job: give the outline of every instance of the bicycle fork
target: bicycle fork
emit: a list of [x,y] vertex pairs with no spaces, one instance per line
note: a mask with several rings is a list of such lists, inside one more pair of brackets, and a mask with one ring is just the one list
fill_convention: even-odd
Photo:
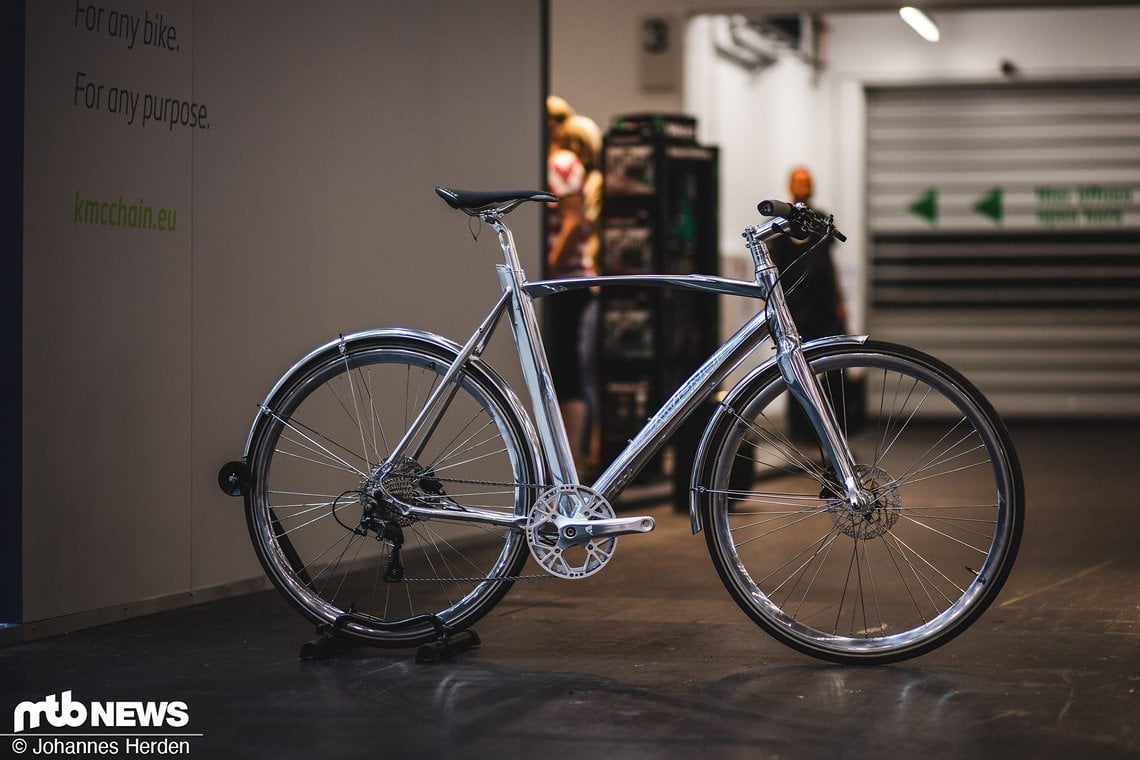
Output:
[[832,405],[824,396],[821,387],[807,361],[802,348],[802,339],[795,327],[779,278],[779,274],[763,241],[782,233],[772,222],[761,226],[745,229],[744,236],[755,265],[755,281],[763,288],[772,331],[777,350],[777,366],[792,396],[804,411],[812,427],[817,433],[836,476],[847,508],[860,513],[868,511],[872,499],[865,489],[861,488],[853,455],[843,435]]

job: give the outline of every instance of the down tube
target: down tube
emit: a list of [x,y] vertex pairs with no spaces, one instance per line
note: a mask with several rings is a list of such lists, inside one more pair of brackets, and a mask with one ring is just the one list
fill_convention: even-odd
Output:
[[592,487],[608,500],[615,498],[660,449],[672,434],[688,417],[727,377],[735,368],[767,338],[767,332],[761,330],[767,321],[765,310],[761,310],[704,362],[670,397],[600,476]]

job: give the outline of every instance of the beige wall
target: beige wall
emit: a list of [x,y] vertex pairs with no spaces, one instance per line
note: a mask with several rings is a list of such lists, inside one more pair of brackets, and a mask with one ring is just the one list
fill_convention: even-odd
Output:
[[[90,25],[73,2],[28,3],[25,185],[24,450],[24,619],[32,633],[99,622],[257,585],[261,576],[248,541],[240,501],[222,496],[215,483],[218,466],[240,454],[253,412],[277,377],[306,351],[344,331],[401,323],[457,336],[479,318],[496,294],[494,237],[472,241],[466,221],[433,194],[435,184],[491,189],[542,184],[540,8],[529,0],[495,0],[496,14],[485,5],[450,1],[291,3],[176,0],[114,4],[121,14],[162,14],[176,34],[168,48],[115,38],[107,14]],[[130,113],[107,99],[112,87],[119,93],[172,97],[207,105],[207,129],[128,121]],[[77,220],[75,196],[177,211],[174,232]],[[538,210],[515,212],[516,234],[537,269]],[[88,108],[86,83],[103,84],[102,98]]]
[[661,16],[677,20],[677,32],[683,32],[684,23],[691,9],[706,4],[700,0],[624,0],[618,3],[607,0],[551,0],[551,91],[567,99],[577,111],[595,120],[604,130],[615,115],[644,112],[680,112],[682,108],[682,91],[679,83],[673,92],[643,92],[640,83],[639,52],[641,41],[641,21],[648,16]]

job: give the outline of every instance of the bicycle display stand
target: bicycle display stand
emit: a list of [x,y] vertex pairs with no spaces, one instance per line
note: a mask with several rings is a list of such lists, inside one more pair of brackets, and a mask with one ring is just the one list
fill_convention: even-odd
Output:
[[440,640],[423,645],[418,649],[416,658],[417,662],[426,663],[436,663],[460,653],[478,647],[481,642],[474,630],[468,629],[443,636]]
[[344,636],[341,631],[346,623],[353,622],[378,630],[389,631],[427,621],[431,624],[439,638],[421,646],[417,649],[416,661],[422,663],[437,663],[479,646],[481,642],[474,629],[453,630],[434,615],[422,615],[394,623],[367,620],[350,612],[342,615],[331,625],[324,624],[317,627],[319,637],[302,645],[299,655],[301,660],[322,660],[329,659],[349,650],[366,645]]
[[[324,624],[317,626],[318,638],[309,641],[302,645],[298,656],[303,660],[325,660],[355,648],[367,645],[340,634],[346,623],[354,622],[379,631],[390,631],[424,622],[429,622],[439,639],[420,646],[417,651],[416,660],[421,663],[438,663],[455,655],[480,646],[481,640],[473,629],[453,630],[435,615],[420,615],[393,623],[371,620],[351,612],[346,612],[337,618],[332,625]],[[218,483],[222,490],[230,496],[247,496],[252,477],[245,462],[232,461],[223,466],[218,475]]]

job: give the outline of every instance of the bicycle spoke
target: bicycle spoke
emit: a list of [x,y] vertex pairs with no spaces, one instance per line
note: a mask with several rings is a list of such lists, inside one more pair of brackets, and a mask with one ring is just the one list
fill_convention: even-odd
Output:
[[[328,459],[330,463],[338,465],[349,471],[362,475],[363,472],[322,444],[312,436],[306,435],[304,426],[293,420],[286,420],[272,410],[263,409],[268,413],[311,446],[301,443],[296,439],[285,438],[286,442],[291,442]],[[322,438],[331,445],[355,456],[351,450],[336,443],[330,439],[325,438],[315,431],[311,431],[317,438]],[[289,453],[283,451],[277,450],[281,453]]]

